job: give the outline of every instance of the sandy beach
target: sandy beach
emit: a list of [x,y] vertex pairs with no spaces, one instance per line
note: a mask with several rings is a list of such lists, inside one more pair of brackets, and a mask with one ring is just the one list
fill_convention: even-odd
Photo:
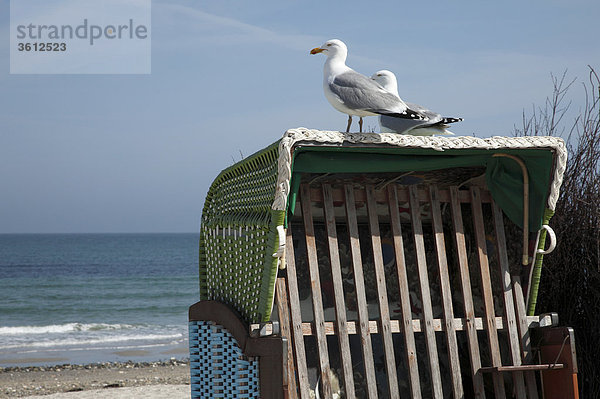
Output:
[[86,365],[65,365],[42,367],[18,367],[0,368],[0,398],[17,398],[75,399],[98,398],[129,398],[134,397],[157,398],[186,398],[190,397],[189,374],[189,363],[185,361],[173,360],[165,362],[121,363],[101,363]]

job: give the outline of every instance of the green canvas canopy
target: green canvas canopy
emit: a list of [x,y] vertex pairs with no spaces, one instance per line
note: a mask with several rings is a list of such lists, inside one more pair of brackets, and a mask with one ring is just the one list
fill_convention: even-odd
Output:
[[542,149],[489,150],[485,149],[463,150],[447,150],[442,152],[431,149],[407,148],[360,148],[308,146],[297,148],[294,155],[290,206],[292,213],[300,181],[299,175],[306,173],[372,173],[422,171],[428,171],[459,167],[476,166],[485,167],[486,182],[495,200],[511,220],[520,227],[523,227],[523,177],[520,165],[510,158],[492,157],[497,153],[506,153],[517,156],[523,160],[531,177],[529,205],[530,209],[529,225],[539,231],[541,226],[549,184],[552,177],[552,170],[554,155],[552,150]]
[[[531,230],[538,231],[551,216],[555,208],[566,162],[566,151],[564,143],[559,137],[496,137],[484,139],[472,137],[426,137],[391,134],[326,132],[300,128],[287,131],[282,139],[240,162],[226,169],[215,179],[208,192],[203,210],[200,239],[200,298],[219,300],[234,306],[248,322],[268,321],[270,317],[278,262],[284,245],[282,233],[287,213],[293,213],[301,178],[307,174],[396,174],[404,177],[413,172],[431,172],[456,168],[479,168],[484,172],[486,183],[494,199],[510,220],[520,227],[524,224],[523,186],[524,180],[523,164],[529,181],[528,224]],[[420,175],[415,173],[410,178],[419,179]],[[541,254],[536,261],[541,262]]]

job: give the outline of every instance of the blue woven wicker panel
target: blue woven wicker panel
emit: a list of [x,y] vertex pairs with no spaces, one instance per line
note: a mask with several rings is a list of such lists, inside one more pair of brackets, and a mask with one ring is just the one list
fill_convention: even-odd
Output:
[[213,399],[246,398],[259,398],[258,359],[245,357],[233,336],[223,327],[210,321],[189,321],[190,366],[191,378],[191,398]]

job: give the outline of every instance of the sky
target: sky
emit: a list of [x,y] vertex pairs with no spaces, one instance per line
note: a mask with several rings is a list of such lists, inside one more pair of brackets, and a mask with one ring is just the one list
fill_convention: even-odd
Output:
[[[582,84],[588,76],[588,64],[600,71],[600,45],[596,35],[600,4],[597,0],[410,2],[386,1],[372,2],[242,1],[152,1],[152,36],[151,75],[10,75],[9,0],[0,0],[0,233],[173,232],[198,232],[205,194],[219,171],[278,140],[288,128],[303,127],[325,130],[344,130],[347,116],[331,108],[322,92],[323,55],[309,56],[309,50],[332,38],[342,39],[349,48],[347,65],[366,75],[385,68],[397,73],[401,98],[447,115],[465,118],[451,130],[458,135],[478,136],[511,135],[525,111],[542,104],[552,91],[551,74],[577,79],[570,92],[574,109],[583,105]],[[368,117],[364,126],[378,130],[376,117]]]

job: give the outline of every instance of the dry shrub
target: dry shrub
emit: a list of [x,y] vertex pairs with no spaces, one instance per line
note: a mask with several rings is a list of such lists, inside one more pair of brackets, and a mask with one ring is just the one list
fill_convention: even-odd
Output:
[[555,214],[550,223],[557,235],[558,245],[553,253],[545,257],[536,313],[557,312],[562,325],[574,327],[578,361],[580,393],[583,398],[600,398],[600,203],[600,80],[594,69],[590,67],[589,79],[582,84],[585,100],[583,108],[573,114],[570,103],[565,104],[567,91],[572,91],[575,80],[565,81],[566,73],[559,78],[552,76],[553,92],[543,107],[534,108],[530,116],[523,114],[523,127],[515,129],[515,135],[550,135],[563,137],[567,144],[569,158]]

